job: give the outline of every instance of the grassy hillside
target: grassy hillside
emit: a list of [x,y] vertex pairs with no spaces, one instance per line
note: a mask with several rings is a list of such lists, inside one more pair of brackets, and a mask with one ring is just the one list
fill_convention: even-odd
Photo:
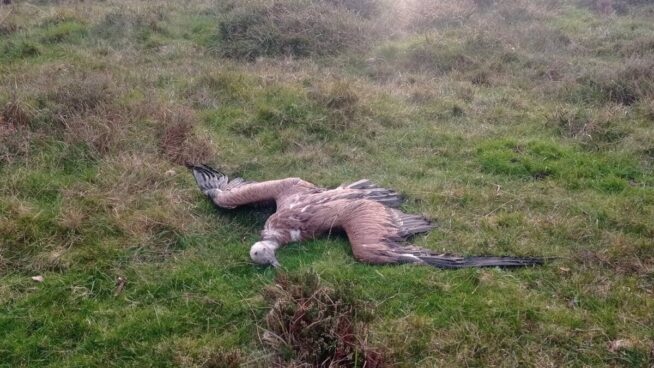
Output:
[[[654,7],[646,0],[364,0],[18,1],[0,7],[0,367],[147,366],[264,367],[315,364],[307,350],[331,354],[346,341],[334,321],[346,321],[358,343],[348,347],[347,364],[361,367],[373,350],[388,367],[465,366],[604,366],[649,367],[654,359]],[[328,187],[366,177],[407,195],[405,210],[434,218],[439,228],[414,242],[435,250],[470,255],[560,256],[543,267],[510,271],[495,269],[448,271],[412,266],[382,267],[355,263],[346,239],[337,236],[288,246],[278,253],[284,270],[257,268],[249,260],[248,251],[269,213],[261,210],[218,211],[200,194],[183,163],[206,162],[254,181],[294,176]],[[278,328],[306,295],[317,295],[312,304],[322,323],[301,328],[299,338]]]

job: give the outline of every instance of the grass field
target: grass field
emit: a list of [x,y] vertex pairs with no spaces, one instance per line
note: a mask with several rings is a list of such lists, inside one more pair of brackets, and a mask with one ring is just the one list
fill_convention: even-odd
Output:
[[[273,344],[263,337],[271,328],[269,311],[279,296],[273,285],[319,286],[351,308],[357,336],[393,367],[516,366],[560,367],[565,366],[652,367],[654,354],[654,6],[648,0],[363,0],[17,1],[0,7],[0,367],[158,366],[251,367],[315,365],[291,345]],[[446,271],[416,266],[368,266],[354,262],[346,238],[334,237],[292,245],[278,251],[283,270],[255,267],[247,255],[269,212],[258,210],[218,211],[202,196],[184,165],[202,161],[254,181],[295,176],[328,187],[365,177],[407,195],[405,210],[434,218],[439,228],[414,240],[420,246],[459,254],[561,257],[541,267],[509,271],[496,269]],[[311,330],[304,341],[330,345],[323,332]],[[364,366],[358,357],[350,357],[349,366]]]

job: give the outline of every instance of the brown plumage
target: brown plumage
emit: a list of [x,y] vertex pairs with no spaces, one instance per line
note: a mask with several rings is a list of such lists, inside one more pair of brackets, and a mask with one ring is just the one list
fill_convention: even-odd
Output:
[[415,234],[426,232],[433,228],[432,222],[421,216],[406,214],[397,209],[402,203],[402,198],[397,192],[377,186],[367,180],[361,180],[351,184],[345,184],[333,189],[322,188],[298,178],[290,178],[259,183],[246,181],[240,178],[229,181],[226,176],[207,166],[192,166],[193,174],[200,189],[217,205],[224,208],[233,208],[244,205],[274,202],[278,209],[267,221],[261,234],[262,240],[253,245],[250,254],[255,263],[279,265],[275,257],[275,252],[278,247],[292,242],[312,239],[335,230],[344,230],[350,241],[354,257],[361,262],[376,264],[397,264],[406,263],[425,264],[442,268],[485,267],[495,266],[504,267],[518,267],[542,264],[542,260],[537,258],[499,257],[463,257],[441,254],[406,243],[407,239]]

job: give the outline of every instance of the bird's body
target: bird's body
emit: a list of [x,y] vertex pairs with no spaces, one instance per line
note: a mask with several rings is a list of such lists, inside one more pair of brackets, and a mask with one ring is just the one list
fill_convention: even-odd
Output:
[[229,208],[250,204],[275,202],[277,210],[267,221],[261,233],[261,241],[254,244],[249,255],[257,263],[278,265],[274,254],[277,248],[288,243],[312,239],[337,230],[344,230],[351,244],[354,257],[361,262],[376,264],[390,264],[409,263],[426,264],[443,268],[479,267],[490,266],[515,267],[541,264],[541,260],[533,258],[499,257],[460,257],[437,253],[405,243],[414,234],[425,232],[433,228],[432,223],[422,216],[406,214],[397,209],[402,203],[402,198],[397,192],[376,186],[366,179],[332,189],[322,188],[298,178],[290,178],[259,183],[245,181],[239,178],[229,181],[226,176],[206,166],[193,166],[193,173],[200,188],[217,206]]

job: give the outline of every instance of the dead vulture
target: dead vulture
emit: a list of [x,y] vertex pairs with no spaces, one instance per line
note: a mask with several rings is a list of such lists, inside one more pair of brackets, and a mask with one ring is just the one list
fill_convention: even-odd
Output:
[[217,206],[229,209],[244,205],[275,201],[277,210],[266,222],[260,240],[251,247],[250,255],[255,264],[279,266],[275,253],[280,246],[290,243],[314,238],[337,229],[344,230],[351,244],[353,255],[358,261],[373,264],[400,264],[405,263],[424,264],[442,268],[485,267],[522,267],[542,264],[542,259],[536,258],[502,257],[461,257],[445,254],[438,254],[430,250],[414,246],[405,242],[412,235],[428,231],[434,227],[430,221],[419,215],[406,214],[397,209],[403,198],[395,191],[379,187],[365,179],[349,184],[344,184],[334,189],[321,188],[298,178],[274,180],[259,183],[236,178],[229,181],[227,176],[205,165],[190,167],[201,191],[209,197]]

